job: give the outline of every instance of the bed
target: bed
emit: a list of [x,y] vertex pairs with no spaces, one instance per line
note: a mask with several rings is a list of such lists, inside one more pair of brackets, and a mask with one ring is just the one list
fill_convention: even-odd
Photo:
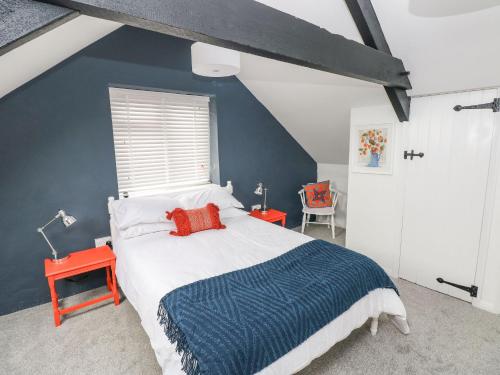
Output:
[[[242,210],[232,210],[233,214],[222,219],[227,229],[202,231],[187,237],[170,236],[165,230],[125,239],[112,216],[110,221],[113,249],[117,257],[116,270],[117,278],[122,291],[140,316],[142,326],[149,337],[157,359],[164,374],[182,374],[180,355],[176,353],[174,345],[170,343],[158,321],[157,314],[159,301],[168,293],[179,287],[210,277],[245,268],[270,260],[312,240],[310,237],[252,217]],[[389,315],[396,326],[405,334],[409,333],[405,308],[397,293],[392,289],[379,288],[372,291],[352,305],[349,309],[311,336],[307,340],[260,371],[259,374],[290,374],[298,372],[327,351],[336,343],[344,339],[355,329],[363,325],[368,319],[372,318],[371,331],[375,335],[379,315],[385,313]],[[113,205],[112,197],[108,205]]]

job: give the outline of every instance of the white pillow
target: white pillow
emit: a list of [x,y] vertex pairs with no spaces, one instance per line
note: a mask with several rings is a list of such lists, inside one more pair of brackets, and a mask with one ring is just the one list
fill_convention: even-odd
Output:
[[148,234],[159,232],[170,232],[171,230],[175,230],[175,225],[173,222],[167,221],[169,222],[151,223],[135,225],[121,231],[120,232],[121,237],[128,239]]
[[222,210],[230,207],[243,208],[245,207],[226,189],[216,185],[203,190],[186,192],[182,195],[178,195],[177,197],[183,209],[192,209],[204,207],[209,203],[214,203]]
[[113,217],[118,228],[122,230],[141,224],[162,223],[167,223],[166,211],[171,211],[176,208],[181,206],[180,202],[176,199],[163,196],[152,196],[154,197],[127,198],[113,201],[112,205]]

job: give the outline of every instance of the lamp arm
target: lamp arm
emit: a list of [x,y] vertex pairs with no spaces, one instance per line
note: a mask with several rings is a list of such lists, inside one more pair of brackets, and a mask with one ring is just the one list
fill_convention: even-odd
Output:
[[43,230],[53,222],[59,218],[61,217],[60,212],[58,212],[58,214],[48,222],[46,224],[36,230],[43,236],[43,237],[48,244],[51,250],[55,260],[56,258],[57,260],[57,252],[53,246],[48,239]]
[[60,217],[59,212],[57,215],[44,225],[42,227],[38,228],[39,233],[40,232],[42,231],[53,222]]
[[45,226],[41,228],[38,228],[38,231],[43,237],[48,244],[51,250],[55,260],[56,258],[57,260],[57,252],[53,246],[50,242],[47,237],[43,231],[43,230]]
[[266,211],[267,211],[267,190],[269,189],[265,188],[264,189],[264,205],[263,210]]

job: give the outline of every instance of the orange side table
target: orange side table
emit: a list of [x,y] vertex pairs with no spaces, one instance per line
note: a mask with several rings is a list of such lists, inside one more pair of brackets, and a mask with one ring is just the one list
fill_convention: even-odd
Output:
[[[116,257],[109,246],[104,246],[71,253],[66,261],[59,263],[54,262],[50,259],[45,259],[45,276],[47,277],[51,296],[55,326],[60,326],[61,322],[61,316],[90,305],[98,303],[104,300],[113,298],[115,305],[119,305],[119,296],[117,286],[115,271]],[[97,298],[72,306],[63,309],[59,309],[58,297],[54,281],[81,274],[101,268],[106,268],[106,274],[107,288],[111,293],[106,294]]]
[[281,224],[284,228],[286,224],[286,218],[287,214],[284,212],[279,211],[274,209],[268,209],[267,213],[263,213],[259,210],[255,210],[251,211],[249,215],[256,218],[269,222],[276,222],[281,221]]

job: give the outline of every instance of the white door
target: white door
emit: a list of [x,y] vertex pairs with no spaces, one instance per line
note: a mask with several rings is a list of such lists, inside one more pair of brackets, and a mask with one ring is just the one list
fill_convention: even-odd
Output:
[[411,122],[408,126],[408,149],[424,153],[424,157],[404,160],[407,165],[399,277],[470,302],[471,298],[468,292],[435,281],[439,276],[447,281],[466,286],[473,286],[477,261],[493,135],[494,117],[492,110],[463,110],[457,113],[452,109],[456,105],[471,105],[491,102],[498,94],[497,90],[482,91],[418,98],[412,100]]

